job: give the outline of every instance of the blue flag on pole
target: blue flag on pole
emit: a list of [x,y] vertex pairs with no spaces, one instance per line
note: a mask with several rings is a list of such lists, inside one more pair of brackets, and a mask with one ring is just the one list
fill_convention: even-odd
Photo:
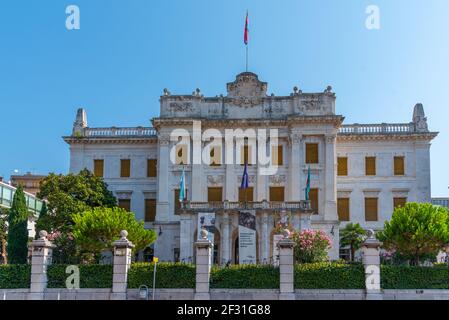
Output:
[[310,183],[311,182],[310,165],[308,168],[308,172],[306,186],[305,195],[305,199],[306,201],[310,200],[309,198],[310,188],[311,190]]
[[179,190],[179,202],[183,202],[185,198],[185,174],[184,167],[183,169],[180,181]]
[[244,170],[241,183],[241,189],[247,189],[249,186],[249,182],[247,168],[247,163],[245,162]]

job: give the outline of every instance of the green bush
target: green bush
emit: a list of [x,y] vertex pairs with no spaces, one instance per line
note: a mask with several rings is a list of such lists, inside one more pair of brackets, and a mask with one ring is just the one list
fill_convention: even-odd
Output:
[[[156,275],[156,288],[195,288],[196,272],[196,268],[194,264],[161,262],[157,264]],[[145,285],[152,289],[153,285],[153,277],[154,263],[133,263],[128,272],[128,288],[137,288],[141,285]]]
[[[113,266],[109,265],[89,264],[91,265],[78,265],[80,273],[80,288],[112,288],[112,280]],[[47,270],[48,280],[48,288],[66,288],[66,280],[72,273],[66,273],[66,269],[68,265],[62,264],[56,264],[54,265],[49,265]]]
[[276,268],[270,265],[233,265],[228,267],[223,267],[215,266],[211,268],[211,288],[218,288],[241,289],[247,288],[250,289],[279,289],[279,268]]
[[441,267],[437,266],[431,267],[409,266],[393,266],[381,265],[381,288],[384,289],[449,289],[449,272],[447,267]]
[[294,268],[294,287],[297,289],[361,289],[365,288],[365,282],[364,269],[361,264],[348,264],[333,262],[335,263],[323,262],[325,263],[301,264],[296,264]]
[[14,265],[0,265],[0,289],[10,289],[29,288],[31,279],[31,266],[27,264],[18,264]]

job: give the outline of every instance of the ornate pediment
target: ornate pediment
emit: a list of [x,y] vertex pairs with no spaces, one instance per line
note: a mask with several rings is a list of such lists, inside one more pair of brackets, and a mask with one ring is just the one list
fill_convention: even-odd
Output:
[[237,75],[237,76],[235,81],[227,84],[228,98],[234,99],[234,104],[241,106],[253,106],[261,103],[263,98],[266,97],[267,83],[259,81],[258,77],[256,74],[249,72],[244,72]]

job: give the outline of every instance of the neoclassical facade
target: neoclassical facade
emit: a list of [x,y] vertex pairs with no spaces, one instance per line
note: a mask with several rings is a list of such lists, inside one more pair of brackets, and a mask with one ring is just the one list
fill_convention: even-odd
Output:
[[[198,89],[189,95],[174,95],[166,89],[160,99],[160,115],[152,120],[152,127],[125,128],[121,127],[97,128],[88,126],[85,110],[79,109],[73,127],[72,135],[63,137],[70,146],[70,172],[76,172],[86,168],[103,177],[119,200],[119,205],[134,212],[137,218],[144,220],[147,227],[156,229],[158,239],[154,246],[154,254],[164,261],[182,260],[188,261],[193,259],[194,242],[198,236],[199,221],[204,213],[212,214],[214,227],[214,259],[216,263],[239,263],[239,216],[241,211],[250,210],[255,216],[255,260],[262,263],[274,261],[276,225],[283,216],[294,229],[322,229],[334,240],[329,254],[332,259],[339,258],[339,230],[349,222],[359,222],[364,228],[381,229],[385,220],[390,218],[394,208],[408,201],[430,202],[430,143],[437,133],[429,131],[422,104],[414,106],[412,121],[403,123],[361,124],[344,124],[344,117],[336,112],[336,97],[330,86],[320,93],[305,93],[296,87],[289,96],[267,95],[267,83],[259,80],[257,74],[245,72],[238,75],[233,82],[227,84],[227,94],[213,97],[205,97]],[[182,171],[185,175],[187,200],[182,204],[178,201],[179,187]],[[262,150],[276,169],[273,173],[263,173],[264,164],[259,161]],[[243,172],[244,162],[248,163],[249,188],[243,190],[239,189]],[[226,130],[244,135],[226,140]],[[308,173],[310,177],[309,201],[305,201]],[[266,132],[267,139],[260,140],[260,132]],[[272,135],[270,129],[276,131],[277,139]],[[209,156],[209,162],[204,160],[204,155]]]

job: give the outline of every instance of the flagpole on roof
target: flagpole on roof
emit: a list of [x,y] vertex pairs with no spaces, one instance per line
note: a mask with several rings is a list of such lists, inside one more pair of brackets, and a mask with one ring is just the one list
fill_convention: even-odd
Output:
[[246,72],[248,72],[248,32],[249,34],[248,25],[248,10],[247,10],[245,22],[244,37],[244,43],[246,47]]

